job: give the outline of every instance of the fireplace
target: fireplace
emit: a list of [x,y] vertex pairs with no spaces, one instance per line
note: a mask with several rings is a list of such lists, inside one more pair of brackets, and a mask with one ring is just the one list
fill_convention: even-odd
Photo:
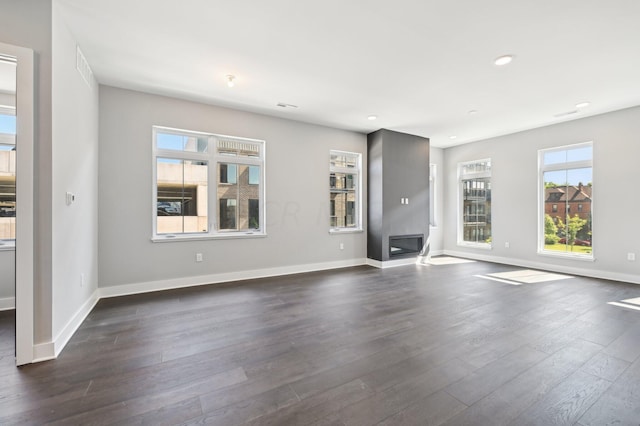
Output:
[[422,251],[423,245],[423,234],[418,234],[412,235],[389,236],[389,258],[410,254],[417,255]]

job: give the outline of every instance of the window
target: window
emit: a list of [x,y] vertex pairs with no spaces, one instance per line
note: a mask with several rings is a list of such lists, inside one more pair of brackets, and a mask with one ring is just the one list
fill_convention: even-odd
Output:
[[348,230],[361,230],[360,194],[361,182],[361,154],[331,150],[330,155],[329,192],[330,212],[329,225],[332,232]]
[[153,192],[154,214],[154,239],[161,240],[179,237],[188,238],[242,235],[247,234],[264,234],[264,141],[158,127],[154,127],[154,171],[155,175]]
[[15,110],[12,108],[0,106],[0,216],[0,240],[15,240],[16,216],[16,121]]
[[458,164],[458,172],[460,183],[460,190],[461,208],[459,215],[458,245],[472,245],[482,247],[491,247],[491,159],[468,162]]
[[592,194],[593,190],[592,167],[593,148],[591,143],[584,143],[539,151],[541,205],[539,209],[540,213],[539,232],[539,251],[548,254],[592,258]]
[[436,164],[430,164],[430,173],[429,204],[429,211],[430,227],[437,227],[436,214],[436,184],[437,168]]

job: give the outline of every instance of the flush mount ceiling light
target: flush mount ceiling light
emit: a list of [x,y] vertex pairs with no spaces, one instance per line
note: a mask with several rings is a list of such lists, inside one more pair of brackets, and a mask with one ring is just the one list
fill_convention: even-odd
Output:
[[368,120],[373,121],[377,119],[378,117],[375,115],[369,115],[367,118]]
[[514,55],[508,54],[510,55],[504,55],[499,57],[494,60],[494,64],[497,66],[503,66],[509,64],[514,59]]
[[229,88],[234,87],[235,83],[235,76],[233,75],[226,75],[226,81]]
[[579,109],[587,107],[590,105],[590,102],[586,101],[582,102],[581,102],[575,105],[576,108]]

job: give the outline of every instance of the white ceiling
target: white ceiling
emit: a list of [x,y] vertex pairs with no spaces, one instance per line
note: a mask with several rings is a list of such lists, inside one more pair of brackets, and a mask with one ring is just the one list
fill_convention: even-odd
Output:
[[[64,17],[100,83],[368,133],[381,127],[431,138],[433,146],[444,147],[633,106],[640,105],[640,1],[636,0],[346,0],[303,1],[299,0],[246,1],[192,0],[57,0]],[[492,61],[502,54],[515,54],[514,62],[499,68]],[[592,104],[572,115],[553,117],[576,109],[575,104],[586,100]],[[235,88],[226,87],[225,75],[236,75]],[[277,102],[299,105],[298,109],[276,107]],[[371,113],[380,117],[375,121],[366,120]]]

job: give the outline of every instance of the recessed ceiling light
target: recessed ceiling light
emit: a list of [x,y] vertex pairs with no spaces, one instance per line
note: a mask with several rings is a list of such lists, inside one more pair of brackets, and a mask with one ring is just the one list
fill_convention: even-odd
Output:
[[226,79],[228,87],[234,87],[235,83],[235,76],[233,75],[226,75]]
[[298,108],[298,106],[296,105],[291,104],[282,102],[280,102],[275,105],[282,108]]
[[514,56],[512,55],[504,55],[499,57],[494,60],[495,65],[499,66],[503,66],[508,64],[513,61]]
[[457,138],[457,136],[455,135],[451,135],[453,136],[449,136],[449,139],[453,140]]
[[472,115],[476,114],[479,112],[476,110],[471,110],[467,112],[469,113],[467,114]]
[[375,115],[369,115],[367,118],[368,120],[373,121],[377,119],[378,117]]
[[582,102],[581,102],[575,105],[575,107],[579,109],[582,108],[588,107],[590,104],[590,102],[586,101]]

